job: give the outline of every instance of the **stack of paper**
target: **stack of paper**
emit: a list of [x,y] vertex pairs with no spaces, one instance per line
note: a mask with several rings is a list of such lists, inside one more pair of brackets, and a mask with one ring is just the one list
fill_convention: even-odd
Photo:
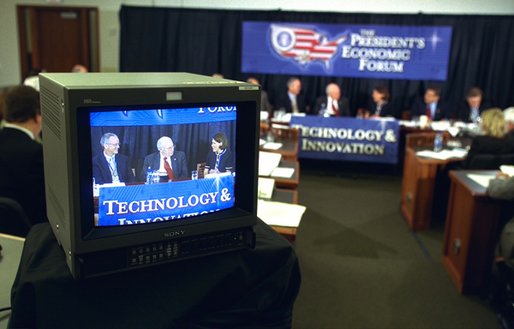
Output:
[[463,158],[467,155],[467,151],[464,149],[455,149],[451,150],[443,150],[439,152],[437,152],[429,150],[420,151],[416,152],[417,156],[430,158],[442,160],[446,160],[452,158]]
[[472,180],[474,181],[483,187],[488,187],[489,183],[490,180],[495,178],[495,175],[487,174],[467,174],[467,177]]
[[257,214],[259,218],[269,225],[291,227],[298,227],[300,223],[302,217],[306,209],[306,207],[300,205],[278,202],[266,201],[262,200],[258,200],[258,207]]
[[281,158],[281,154],[277,153],[265,152],[260,151],[259,154],[259,176],[269,176],[275,168],[277,168],[280,162]]
[[500,168],[501,171],[506,174],[510,176],[514,176],[514,166],[512,165],[501,165]]
[[264,199],[268,200],[272,198],[273,191],[275,182],[275,180],[271,178],[267,178],[259,177],[258,180],[258,198],[260,199]]

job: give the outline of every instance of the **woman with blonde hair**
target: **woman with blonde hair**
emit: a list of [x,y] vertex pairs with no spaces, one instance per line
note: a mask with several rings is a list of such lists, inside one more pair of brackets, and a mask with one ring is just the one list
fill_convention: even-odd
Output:
[[484,111],[481,115],[481,127],[485,135],[501,138],[505,135],[505,121],[503,111],[499,108],[491,108]]
[[497,108],[491,108],[482,112],[481,117],[481,128],[484,134],[474,137],[466,159],[463,164],[463,168],[468,169],[497,169],[501,163],[499,163],[502,154],[509,153],[509,144],[505,136],[505,124],[504,115],[501,109]]

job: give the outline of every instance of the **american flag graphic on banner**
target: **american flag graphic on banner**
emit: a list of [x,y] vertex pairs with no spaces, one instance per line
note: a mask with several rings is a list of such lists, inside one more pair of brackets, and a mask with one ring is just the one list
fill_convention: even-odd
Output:
[[319,60],[324,62],[327,68],[330,66],[330,62],[336,53],[340,44],[347,39],[346,35],[340,36],[329,42],[326,37],[312,29],[298,28],[279,25],[271,25],[271,43],[276,53],[285,58],[291,58],[303,65],[307,64],[314,61]]

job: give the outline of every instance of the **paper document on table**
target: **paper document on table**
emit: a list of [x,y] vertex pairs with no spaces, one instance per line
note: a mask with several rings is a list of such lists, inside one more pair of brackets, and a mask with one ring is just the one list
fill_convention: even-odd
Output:
[[283,144],[282,143],[272,142],[268,142],[261,146],[264,149],[277,150],[281,148]]
[[259,146],[262,147],[265,143],[266,145],[266,141],[264,139],[260,138],[259,141]]
[[501,165],[500,168],[501,171],[506,174],[510,176],[514,176],[514,166],[512,165]]
[[269,176],[274,169],[279,165],[281,158],[281,154],[277,153],[265,152],[260,151],[259,154],[259,176]]
[[275,182],[275,180],[271,178],[267,178],[259,177],[258,180],[258,198],[261,199],[266,199],[268,200],[272,198],[273,191]]
[[425,150],[416,152],[417,156],[430,158],[442,160],[446,160],[452,158],[463,158],[467,155],[467,151],[464,149],[455,149],[451,150],[443,150],[439,152],[437,152],[429,150]]
[[490,180],[495,178],[495,175],[487,174],[467,174],[467,177],[472,180],[474,181],[483,187],[488,187],[489,183]]
[[277,167],[271,172],[270,176],[274,177],[285,178],[291,178],[293,175],[295,170],[294,168],[282,167]]
[[278,202],[268,201],[262,200],[258,200],[257,216],[264,221],[267,225],[283,226],[288,227],[298,227],[300,223],[302,217],[306,209],[306,207],[300,205]]

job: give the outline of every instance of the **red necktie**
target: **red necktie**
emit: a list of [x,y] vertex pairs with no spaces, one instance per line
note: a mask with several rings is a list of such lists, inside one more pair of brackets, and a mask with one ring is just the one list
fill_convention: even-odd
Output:
[[339,110],[337,106],[337,100],[332,100],[332,111],[334,114],[334,116],[339,116]]
[[166,171],[170,180],[173,181],[175,177],[174,178],[174,173],[170,165],[167,161],[167,157],[165,157],[163,158],[164,164],[164,168]]

